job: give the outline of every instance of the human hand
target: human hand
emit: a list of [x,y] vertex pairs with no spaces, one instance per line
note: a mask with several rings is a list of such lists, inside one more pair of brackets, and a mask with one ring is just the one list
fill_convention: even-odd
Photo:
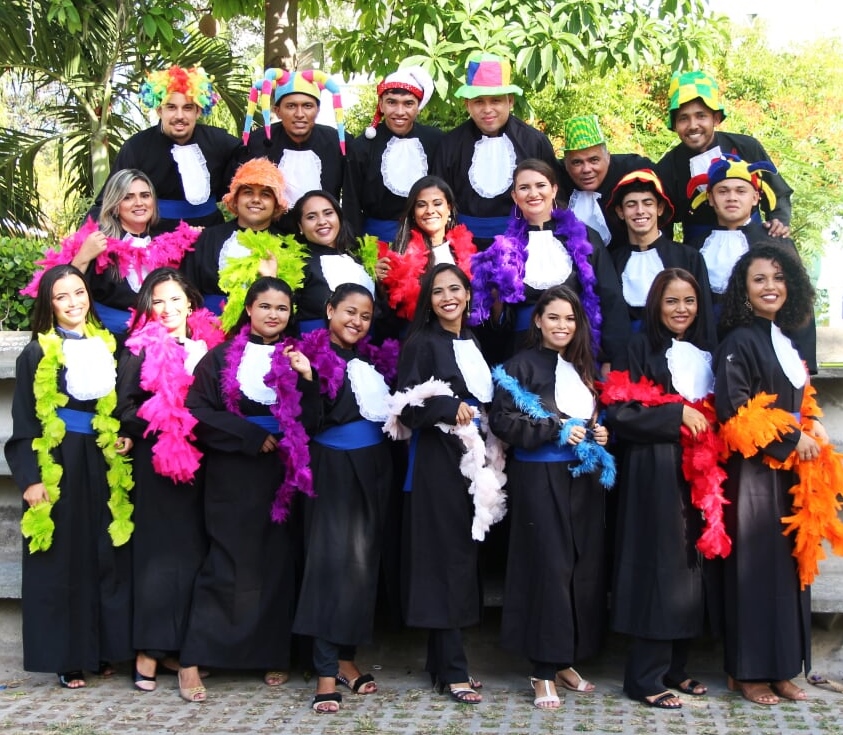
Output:
[[467,425],[471,423],[474,418],[474,410],[471,406],[464,402],[460,402],[458,408],[455,420],[456,425]]
[[288,345],[283,350],[283,354],[289,358],[291,367],[298,373],[308,381],[312,381],[312,370],[310,361],[303,353],[295,349],[292,345]]
[[133,440],[128,437],[118,437],[115,443],[116,451],[118,455],[126,455],[132,449],[133,445]]
[[269,453],[274,451],[277,449],[278,443],[276,437],[272,435],[267,435],[262,445],[261,449],[261,453]]
[[699,411],[691,406],[685,405],[682,412],[682,424],[689,429],[693,437],[697,437],[701,433],[709,428],[709,423],[703,414]]
[[767,234],[771,237],[782,238],[789,237],[790,233],[790,227],[782,222],[778,219],[775,218],[763,223],[763,227],[767,230]]
[[43,483],[36,483],[26,488],[25,492],[23,494],[23,499],[31,508],[43,502],[49,502],[49,496],[46,487]]
[[814,459],[819,456],[819,446],[815,440],[810,435],[803,431],[801,434],[795,450],[800,460],[806,461]]
[[381,257],[376,263],[375,267],[375,271],[376,279],[379,281],[383,280],[388,274],[390,270],[391,266],[389,258],[385,257]]

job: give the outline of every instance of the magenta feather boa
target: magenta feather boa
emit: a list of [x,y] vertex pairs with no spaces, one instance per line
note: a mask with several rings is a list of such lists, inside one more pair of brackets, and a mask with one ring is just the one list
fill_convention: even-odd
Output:
[[[524,278],[529,226],[526,220],[511,218],[506,233],[496,237],[492,245],[485,251],[477,253],[472,259],[472,309],[469,322],[475,326],[489,319],[496,292],[501,302],[509,304],[521,304],[525,299]],[[593,351],[595,355],[599,353],[602,318],[595,274],[588,257],[594,249],[588,239],[586,227],[569,209],[555,209],[551,215],[555,235],[563,244],[573,261],[581,288],[581,299],[590,324]]]

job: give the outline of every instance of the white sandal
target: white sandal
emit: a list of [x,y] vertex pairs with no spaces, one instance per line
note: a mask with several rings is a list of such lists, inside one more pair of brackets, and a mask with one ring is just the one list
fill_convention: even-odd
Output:
[[576,670],[571,667],[563,670],[566,672],[570,672],[576,677],[577,681],[576,686],[571,685],[568,681],[557,672],[555,683],[571,691],[581,693],[590,693],[594,691],[596,687],[593,683],[583,678]]
[[[542,680],[530,676],[529,680],[534,692],[537,696],[535,697],[533,702],[535,707],[542,710],[558,709],[561,705],[560,698],[555,694],[550,694],[550,686],[555,683],[550,680]],[[537,683],[543,685],[544,695],[538,695]]]

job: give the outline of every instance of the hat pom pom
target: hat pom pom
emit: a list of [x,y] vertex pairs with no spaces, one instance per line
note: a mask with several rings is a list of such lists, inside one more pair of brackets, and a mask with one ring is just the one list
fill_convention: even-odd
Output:
[[366,139],[373,140],[376,136],[377,132],[375,126],[369,125],[366,129],[364,134]]

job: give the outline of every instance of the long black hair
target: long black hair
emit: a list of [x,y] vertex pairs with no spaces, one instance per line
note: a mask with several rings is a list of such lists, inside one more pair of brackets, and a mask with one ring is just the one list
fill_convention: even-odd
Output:
[[79,277],[85,287],[89,302],[88,312],[86,316],[86,323],[92,324],[97,327],[102,326],[95,310],[93,296],[83,273],[73,266],[64,264],[55,266],[45,271],[40,279],[31,318],[32,341],[37,340],[39,334],[44,334],[53,329],[56,323],[52,300],[53,296],[53,289],[57,281],[72,275]]
[[142,320],[150,318],[153,312],[153,296],[154,290],[158,285],[170,281],[174,282],[183,290],[190,309],[194,310],[200,308],[203,303],[203,297],[197,288],[190,283],[182,273],[172,267],[162,267],[154,270],[146,276],[137,295],[135,311],[128,328],[128,332],[132,333]]
[[701,289],[695,277],[685,269],[673,267],[665,269],[658,274],[652,283],[645,302],[643,330],[654,350],[659,351],[669,344],[674,336],[662,322],[661,316],[662,300],[667,287],[674,281],[679,280],[689,283],[693,288],[697,302],[697,312],[694,320],[683,335],[683,340],[691,343],[703,350],[713,349],[705,336],[708,332],[707,318],[703,305]]
[[[300,226],[305,206],[310,199],[320,197],[327,200],[335,211],[339,222],[339,229],[335,243],[336,252],[343,253],[357,250],[357,244],[355,235],[343,214],[339,201],[330,192],[323,190],[312,190],[307,192],[297,201],[292,210],[294,221]],[[300,239],[304,239],[304,235],[300,235]]]
[[293,304],[293,293],[291,287],[283,280],[275,277],[265,276],[256,280],[249,288],[244,299],[244,307],[238,320],[227,336],[229,337],[237,335],[243,326],[250,323],[250,317],[247,311],[246,307],[251,307],[261,294],[271,290],[278,291],[285,294],[289,297],[291,310],[290,319],[284,331],[289,332],[294,321]]
[[469,295],[462,321],[465,326],[470,309],[470,281],[463,271],[455,265],[448,263],[439,263],[422,277],[420,287],[420,291],[414,317],[409,327],[407,336],[408,340],[418,333],[426,329],[437,319],[432,307],[432,294],[436,277],[443,272],[451,272],[455,274],[467,291]]
[[443,193],[444,198],[450,209],[450,213],[446,226],[446,233],[457,225],[457,212],[454,192],[450,185],[442,178],[432,175],[423,177],[415,182],[408,193],[406,204],[399,218],[399,226],[391,249],[399,253],[405,252],[413,230],[419,231],[427,247],[431,247],[430,237],[420,229],[415,220],[415,208],[416,202],[422,190],[429,188],[437,188]]

